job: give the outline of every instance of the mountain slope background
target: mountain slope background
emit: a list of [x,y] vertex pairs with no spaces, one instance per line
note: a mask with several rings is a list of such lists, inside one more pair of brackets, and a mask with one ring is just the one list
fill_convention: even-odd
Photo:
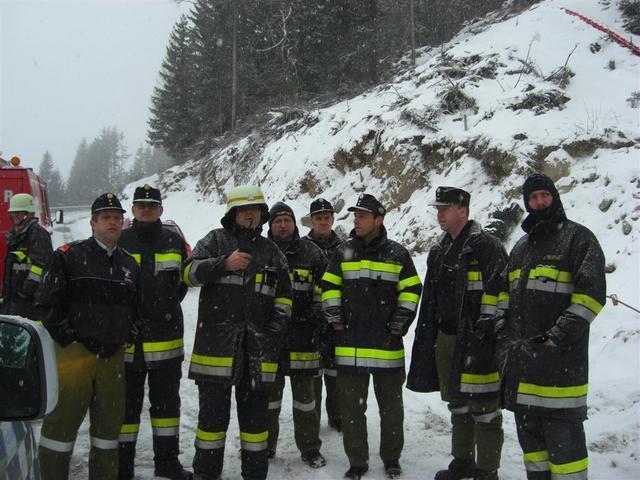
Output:
[[[520,187],[527,173],[540,169],[556,180],[568,217],[587,226],[598,236],[606,256],[608,292],[637,307],[640,303],[640,58],[562,8],[572,9],[639,43],[640,37],[627,33],[616,1],[578,0],[546,0],[517,15],[493,14],[468,26],[448,44],[419,51],[417,67],[400,61],[394,80],[332,105],[274,110],[269,121],[243,138],[223,140],[209,155],[127,186],[123,194],[129,203],[135,186],[147,182],[158,186],[166,193],[164,218],[177,220],[192,244],[221,223],[227,194],[235,184],[260,184],[271,204],[282,199],[294,208],[301,226],[312,199],[322,195],[337,206],[336,225],[345,235],[353,226],[346,210],[363,191],[375,194],[390,210],[384,221],[390,237],[403,243],[413,252],[415,265],[423,276],[427,250],[440,233],[431,203],[438,185],[460,186],[471,192],[471,217],[497,233],[509,250],[522,233],[519,227],[523,211]],[[590,477],[600,479],[632,479],[640,474],[640,314],[609,302],[592,325],[589,420],[585,423],[590,454]],[[416,394],[405,390],[405,449],[402,462],[407,480],[429,478],[449,462],[449,413],[437,394]],[[327,467],[312,471],[301,463],[293,438],[290,397],[287,393],[283,407],[280,445],[276,459],[270,465],[269,479],[339,479],[348,467],[339,434],[327,428],[325,415],[321,432]],[[184,364],[181,444],[185,466],[191,463],[198,410],[197,388],[186,376],[188,364]],[[520,479],[525,477],[512,414],[506,411],[502,479]],[[373,392],[369,396],[370,479],[382,479],[383,468],[378,456],[379,429]],[[153,478],[151,432],[145,415],[139,443],[137,478]],[[228,436],[223,479],[239,478],[239,442],[234,412]],[[198,290],[194,288],[184,301],[186,351],[190,354],[196,322]],[[87,440],[81,434],[74,458],[74,470],[81,473],[86,459]],[[90,234],[83,218],[68,225],[77,239]],[[410,358],[413,328],[404,341]]]

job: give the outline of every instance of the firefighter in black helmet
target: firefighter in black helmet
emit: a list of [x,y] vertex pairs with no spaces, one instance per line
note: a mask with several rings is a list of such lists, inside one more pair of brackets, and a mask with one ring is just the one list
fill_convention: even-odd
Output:
[[134,219],[131,227],[123,231],[119,244],[129,252],[140,266],[143,302],[141,316],[143,328],[137,342],[125,351],[126,395],[125,419],[120,432],[119,480],[133,479],[136,443],[140,426],[140,417],[147,380],[149,389],[150,413],[153,438],[155,473],[157,477],[179,480],[191,478],[191,473],[184,470],[178,458],[179,448],[180,404],[179,390],[184,356],[183,327],[183,316],[180,304],[188,288],[182,281],[181,268],[183,262],[187,257],[185,240],[177,233],[164,228],[160,219],[163,209],[160,190],[146,184],[135,189],[132,208]]

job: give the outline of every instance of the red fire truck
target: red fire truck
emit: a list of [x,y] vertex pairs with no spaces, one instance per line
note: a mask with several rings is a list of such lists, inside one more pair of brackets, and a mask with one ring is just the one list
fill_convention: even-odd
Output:
[[0,297],[2,293],[6,252],[6,241],[5,234],[13,227],[8,212],[10,198],[16,193],[27,193],[33,196],[36,209],[36,214],[41,225],[51,233],[53,232],[46,186],[46,182],[30,168],[20,166],[20,159],[14,155],[8,162],[0,157]]

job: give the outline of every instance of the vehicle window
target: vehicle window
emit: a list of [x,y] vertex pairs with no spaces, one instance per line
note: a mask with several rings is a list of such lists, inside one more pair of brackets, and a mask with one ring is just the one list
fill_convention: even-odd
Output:
[[24,368],[27,366],[29,350],[31,343],[31,339],[29,334],[22,326],[7,324],[3,324],[0,330],[0,366],[5,367],[11,367]]

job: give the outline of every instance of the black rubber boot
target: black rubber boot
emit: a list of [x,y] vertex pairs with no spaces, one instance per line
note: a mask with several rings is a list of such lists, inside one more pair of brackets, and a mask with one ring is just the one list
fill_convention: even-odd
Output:
[[434,480],[451,480],[474,479],[477,472],[475,463],[471,460],[466,460],[454,458],[450,463],[446,470],[441,470],[436,473]]

